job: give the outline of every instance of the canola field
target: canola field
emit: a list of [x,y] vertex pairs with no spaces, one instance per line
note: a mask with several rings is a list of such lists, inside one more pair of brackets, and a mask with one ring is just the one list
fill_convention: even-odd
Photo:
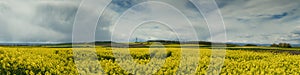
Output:
[[[0,47],[0,75],[78,75],[79,73],[85,75],[85,74],[90,75],[92,71],[96,69],[92,67],[87,67],[78,71],[74,62],[73,53],[72,48],[53,48],[31,47]],[[220,73],[222,75],[264,75],[268,74],[283,75],[300,75],[300,55],[292,55],[288,53],[274,53],[266,51],[258,52],[253,51],[237,50],[226,50],[226,55],[225,60]],[[165,58],[164,62],[159,69],[155,70],[154,71],[152,67],[148,67],[140,69],[133,69],[139,66],[130,66],[126,68],[132,68],[132,71],[129,72],[123,69],[116,61],[117,59],[114,57],[112,49],[108,48],[97,47],[96,49],[97,59],[105,74],[112,75],[130,75],[134,74],[141,75],[145,74],[164,75],[187,74],[194,69],[184,68],[184,72],[177,73],[180,64],[192,62],[198,62],[197,68],[195,68],[195,75],[206,75],[207,71],[210,62],[211,50],[209,49],[199,49],[199,57],[192,56],[188,58],[199,58],[199,61],[189,60],[184,60],[184,62],[180,62],[181,58],[181,52],[180,48],[166,48]],[[151,58],[151,54],[148,48],[130,48],[130,53],[135,62],[141,65],[145,65],[150,62]],[[148,65],[154,67],[158,65],[156,65]]]

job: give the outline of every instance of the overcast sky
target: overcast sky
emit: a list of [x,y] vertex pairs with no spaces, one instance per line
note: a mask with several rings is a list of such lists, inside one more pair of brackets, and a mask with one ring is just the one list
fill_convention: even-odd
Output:
[[[222,14],[225,23],[227,34],[227,42],[236,42],[259,43],[277,43],[281,42],[294,43],[300,43],[300,0],[216,0]],[[0,0],[0,42],[70,42],[72,39],[72,28],[75,16],[81,1],[79,0],[5,0]],[[153,3],[139,4],[148,0],[113,0],[111,4],[107,7],[99,20],[96,34],[96,40],[109,40],[117,21],[120,17],[126,24],[121,24],[117,27],[128,27],[137,22],[144,21],[150,18],[146,17],[154,17],[165,16],[166,21],[171,21],[175,24],[166,24],[157,22],[141,23],[139,27],[136,27],[135,31],[131,32],[126,30],[117,30],[118,32],[114,33],[115,37],[112,38],[120,41],[125,40],[124,37],[128,36],[133,37],[129,40],[133,40],[137,37],[142,40],[164,39],[173,40],[177,40],[179,36],[184,40],[194,40],[188,36],[193,35],[192,31],[182,17],[178,16],[173,9],[167,6]],[[166,3],[182,12],[190,22],[196,31],[199,40],[209,40],[210,38],[209,30],[204,18],[192,3],[186,0],[162,0]],[[130,36],[123,33],[132,33]],[[121,16],[125,13],[128,16]],[[178,30],[175,34],[174,29]]]

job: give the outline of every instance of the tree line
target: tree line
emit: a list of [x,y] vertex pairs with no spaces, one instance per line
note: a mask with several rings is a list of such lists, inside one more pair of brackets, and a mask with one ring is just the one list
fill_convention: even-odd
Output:
[[270,46],[272,47],[278,47],[289,48],[293,47],[288,43],[281,43],[277,44],[275,43]]

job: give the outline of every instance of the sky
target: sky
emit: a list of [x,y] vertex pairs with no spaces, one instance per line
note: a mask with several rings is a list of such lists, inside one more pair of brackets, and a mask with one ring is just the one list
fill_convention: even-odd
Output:
[[[208,26],[206,23],[205,19],[196,7],[189,0],[157,0],[157,2],[148,2],[156,0],[113,0],[106,8],[99,19],[97,29],[95,33],[96,39],[94,40],[109,40],[114,39],[114,41],[121,41],[128,40],[132,41],[136,38],[142,41],[149,40],[155,40],[159,39],[168,40],[177,40],[179,36],[183,40],[196,40],[190,37],[196,34],[198,40],[209,41],[211,37]],[[283,42],[296,44],[300,44],[300,13],[300,0],[216,0],[216,2],[222,15],[226,29],[227,37],[227,42],[256,43],[278,43]],[[0,42],[71,42],[72,38],[72,29],[76,14],[82,0],[4,0],[0,0]],[[163,22],[151,22],[152,19],[157,19]],[[130,30],[126,30],[126,28],[133,28]],[[125,37],[130,37],[129,39]]]

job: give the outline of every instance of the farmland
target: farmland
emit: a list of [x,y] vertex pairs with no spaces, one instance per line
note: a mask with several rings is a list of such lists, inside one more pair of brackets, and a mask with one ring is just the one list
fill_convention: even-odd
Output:
[[[88,73],[94,69],[88,67],[82,71],[78,71],[75,65],[73,55],[72,48],[56,48],[34,47],[0,47],[0,71],[1,75],[9,75],[13,74],[20,75],[26,74],[31,75],[39,74],[38,75],[75,75],[79,73],[86,74],[91,74],[93,73]],[[292,54],[288,52],[274,52],[276,51],[271,49],[269,50],[257,51],[258,48],[243,50],[243,48],[239,48],[234,49],[230,50],[226,50],[226,57],[224,63],[222,67],[221,74],[259,74],[293,74],[300,75],[300,55],[296,54]],[[116,61],[117,60],[114,56],[111,48],[103,47],[96,47],[96,52],[99,63],[103,70],[105,74],[124,74],[128,75],[133,74],[155,74],[159,75],[164,74],[170,75],[171,74],[176,74],[180,64],[192,62],[198,62],[198,66],[194,69],[197,75],[206,74],[210,60],[211,53],[211,49],[207,48],[199,48],[199,57],[194,56],[188,57],[194,59],[199,58],[199,61],[187,60],[180,62],[181,58],[181,48],[166,48],[166,57],[163,64],[157,70],[153,70],[154,65],[148,65],[152,67],[145,67],[142,69],[134,69],[139,66],[133,66],[128,63],[128,68],[131,68],[134,70],[129,72],[123,69]],[[130,48],[130,53],[133,58],[135,63],[142,65],[146,65],[152,59],[148,48]],[[178,74],[190,74],[190,69],[183,69],[188,72],[182,72]],[[293,50],[297,51],[296,49]]]

